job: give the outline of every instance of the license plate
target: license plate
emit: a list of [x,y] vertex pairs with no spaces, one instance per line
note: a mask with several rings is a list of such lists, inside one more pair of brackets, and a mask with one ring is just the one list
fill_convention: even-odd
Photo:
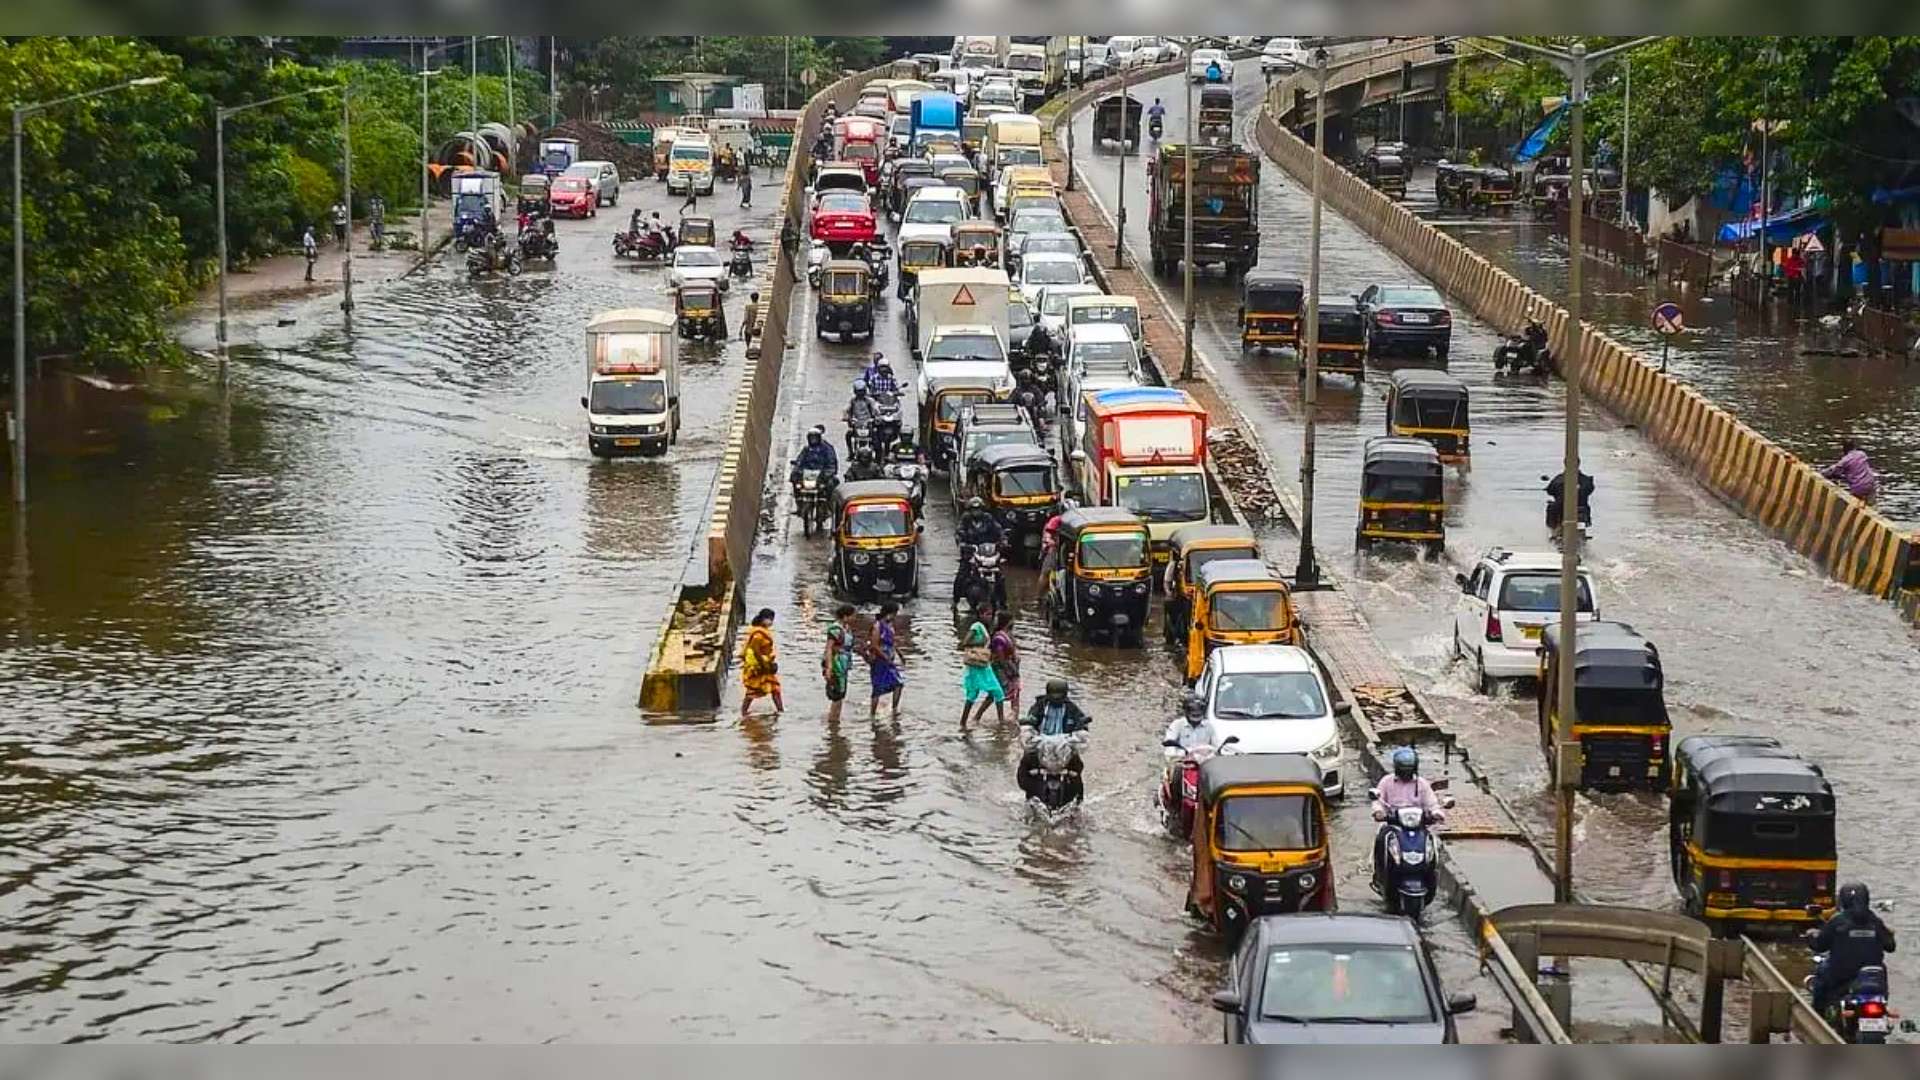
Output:
[[891,592],[893,588],[893,581],[883,578],[878,578],[873,584],[874,589],[878,592],[885,593]]
[[1542,627],[1538,625],[1521,625],[1522,637],[1528,640],[1538,640],[1542,634]]
[[1857,1029],[1862,1032],[1868,1032],[1885,1033],[1889,1031],[1889,1024],[1886,1017],[1862,1017],[1857,1020]]
[[1400,314],[1400,321],[1407,324],[1427,324],[1431,321],[1429,315],[1422,313],[1413,313],[1409,312]]
[[1617,765],[1608,766],[1608,773],[1609,777],[1619,777],[1621,774],[1621,767]]

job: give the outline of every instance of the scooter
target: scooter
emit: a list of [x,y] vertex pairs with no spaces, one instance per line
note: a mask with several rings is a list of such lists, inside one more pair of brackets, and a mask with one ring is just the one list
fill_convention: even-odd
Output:
[[955,580],[954,604],[964,600],[974,609],[990,600],[996,610],[1005,609],[1007,602],[1007,588],[1001,564],[1001,551],[995,543],[982,543],[962,548],[962,567]]
[[1163,131],[1163,119],[1157,115],[1149,119],[1148,129],[1150,138],[1156,141],[1161,139]]
[[898,443],[901,433],[901,409],[897,398],[891,394],[880,393],[872,395],[877,417],[873,425],[873,441],[876,448],[889,448]]
[[[1171,838],[1184,842],[1191,840],[1197,808],[1200,770],[1205,761],[1216,754],[1234,753],[1238,736],[1230,736],[1218,748],[1204,745],[1183,750],[1176,741],[1169,740],[1162,743],[1169,763],[1163,773],[1160,794],[1160,806],[1163,824]],[[1182,706],[1189,710],[1205,707],[1192,694]]]
[[[1562,542],[1562,526],[1564,518],[1564,499],[1555,499],[1550,492],[1545,511],[1545,523],[1553,543],[1557,546]],[[1592,525],[1592,510],[1590,498],[1580,499],[1577,492],[1578,482],[1576,478],[1576,498],[1578,505],[1578,535],[1582,545],[1590,536]],[[1551,484],[1551,477],[1541,476],[1542,480]]]
[[831,256],[830,248],[824,241],[814,240],[810,246],[807,258],[807,275],[810,285],[816,289],[820,287],[824,268]]
[[750,277],[753,272],[752,255],[752,240],[736,239],[730,242],[731,257],[729,264],[729,273],[740,278]]
[[668,260],[677,244],[677,240],[669,228],[658,235],[644,229],[614,234],[613,245],[616,256],[637,258],[642,261],[659,262]]
[[[1829,1002],[1823,1014],[1830,1026],[1850,1044],[1885,1044],[1896,1014],[1890,1009],[1887,972],[1884,966],[1862,967],[1844,990]],[[1826,954],[1816,954],[1814,973],[1807,976],[1803,984],[1811,995],[1815,977],[1827,960]]]
[[867,261],[871,272],[869,288],[874,300],[878,302],[883,299],[890,283],[890,275],[888,262],[890,253],[886,247],[876,244],[868,249]]
[[926,468],[916,460],[895,458],[886,463],[883,467],[884,474],[887,478],[907,484],[909,491],[909,500],[914,509],[916,518],[920,516],[924,508],[926,473]]
[[1541,323],[1530,319],[1521,334],[1509,336],[1496,348],[1493,358],[1494,373],[1499,374],[1503,369],[1517,375],[1525,368],[1534,376],[1546,375],[1550,369],[1550,351],[1547,344],[1547,331]]
[[507,244],[503,240],[497,242],[491,239],[469,249],[466,261],[469,274],[474,277],[502,270],[510,276],[517,276],[524,269],[524,260],[518,244]]
[[[1384,834],[1383,863],[1374,867],[1373,888],[1383,897],[1389,912],[1406,916],[1417,923],[1437,892],[1437,867],[1440,843],[1431,829],[1431,814],[1419,805],[1392,808],[1380,831]],[[1432,785],[1438,791],[1448,783],[1443,777]],[[1453,799],[1442,796],[1442,807],[1451,807]],[[1379,797],[1375,789],[1369,792],[1370,798]]]
[[1084,792],[1081,779],[1069,768],[1075,754],[1088,743],[1086,730],[1066,735],[1037,735],[1033,728],[1022,726],[1022,740],[1026,747],[1035,751],[1038,776],[1037,793],[1029,793],[1029,803],[1036,803],[1051,817],[1082,800]]

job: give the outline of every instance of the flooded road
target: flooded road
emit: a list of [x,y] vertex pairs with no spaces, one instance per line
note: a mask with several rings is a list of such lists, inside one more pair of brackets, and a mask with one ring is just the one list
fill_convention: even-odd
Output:
[[[1734,301],[1723,284],[1704,297],[1668,288],[1655,276],[1630,273],[1602,259],[1589,257],[1584,264],[1586,318],[1646,357],[1659,358],[1663,341],[1650,325],[1651,308],[1670,299],[1681,304],[1688,330],[1671,341],[1669,371],[1796,455],[1821,466],[1837,458],[1842,437],[1860,438],[1882,479],[1877,507],[1892,521],[1920,527],[1920,447],[1911,436],[1920,426],[1920,367],[1897,357],[1804,355],[1803,350],[1861,349],[1860,345],[1783,306],[1764,316]],[[1474,219],[1439,210],[1434,201],[1431,169],[1422,168],[1410,182],[1408,205],[1538,291],[1563,301],[1568,293],[1569,264],[1566,240],[1545,223],[1534,223],[1523,205],[1510,217]]]
[[[1916,636],[1888,606],[1826,581],[1824,575],[1715,500],[1647,443],[1601,411],[1583,412],[1583,458],[1598,482],[1588,565],[1597,578],[1602,616],[1631,623],[1659,645],[1665,661],[1668,705],[1678,734],[1748,732],[1773,734],[1826,769],[1839,799],[1842,877],[1858,876],[1898,903],[1891,923],[1920,928],[1911,911],[1920,894],[1900,849],[1867,823],[1910,799],[1899,778],[1920,764],[1920,749],[1904,738],[1906,703],[1920,668]],[[1318,445],[1317,543],[1322,562],[1344,578],[1388,647],[1498,780],[1537,835],[1551,839],[1552,802],[1536,740],[1532,684],[1503,685],[1494,699],[1481,697],[1450,653],[1456,574],[1492,546],[1551,551],[1543,520],[1542,475],[1559,471],[1563,401],[1560,384],[1493,378],[1490,359],[1498,337],[1464,310],[1455,309],[1451,369],[1472,391],[1473,461],[1470,469],[1448,471],[1448,543],[1445,558],[1432,562],[1390,550],[1363,557],[1353,551],[1360,451],[1365,439],[1384,430],[1384,378],[1323,377]],[[1196,345],[1212,375],[1249,416],[1284,477],[1297,476],[1302,432],[1296,360],[1290,355],[1240,355],[1236,322],[1237,291],[1215,271],[1195,277]],[[1664,871],[1666,849],[1664,800],[1625,796],[1581,798],[1576,829],[1577,885],[1594,899],[1670,908],[1678,902]],[[1330,209],[1323,218],[1323,293],[1343,297],[1372,284],[1418,281],[1416,273]],[[1273,162],[1265,162],[1261,182],[1261,268],[1306,274],[1310,196]],[[1112,146],[1094,151],[1087,115],[1076,117],[1079,174],[1110,213],[1117,203],[1118,160]],[[1145,148],[1126,167],[1129,258],[1146,260]],[[1163,99],[1169,138],[1185,130],[1183,84],[1173,77],[1134,88],[1142,102]],[[1235,89],[1244,130],[1264,89],[1252,65],[1241,65]],[[1920,973],[1894,966],[1899,996],[1920,996]],[[1177,310],[1179,279],[1159,283]]]

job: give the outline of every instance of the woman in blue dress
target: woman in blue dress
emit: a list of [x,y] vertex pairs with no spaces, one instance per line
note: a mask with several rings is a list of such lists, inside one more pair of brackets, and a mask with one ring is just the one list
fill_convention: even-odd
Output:
[[876,717],[880,701],[885,696],[891,695],[891,715],[897,717],[900,698],[904,683],[899,667],[899,656],[896,648],[893,621],[898,612],[898,604],[889,602],[882,605],[870,632],[867,651],[872,683],[872,696],[870,708],[870,720]]

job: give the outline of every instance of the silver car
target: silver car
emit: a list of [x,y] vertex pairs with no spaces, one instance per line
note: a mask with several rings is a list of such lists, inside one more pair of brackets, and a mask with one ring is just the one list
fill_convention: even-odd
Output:
[[616,166],[610,161],[577,161],[566,169],[563,175],[586,177],[593,185],[596,193],[597,205],[602,206],[617,205],[620,193],[621,180]]

